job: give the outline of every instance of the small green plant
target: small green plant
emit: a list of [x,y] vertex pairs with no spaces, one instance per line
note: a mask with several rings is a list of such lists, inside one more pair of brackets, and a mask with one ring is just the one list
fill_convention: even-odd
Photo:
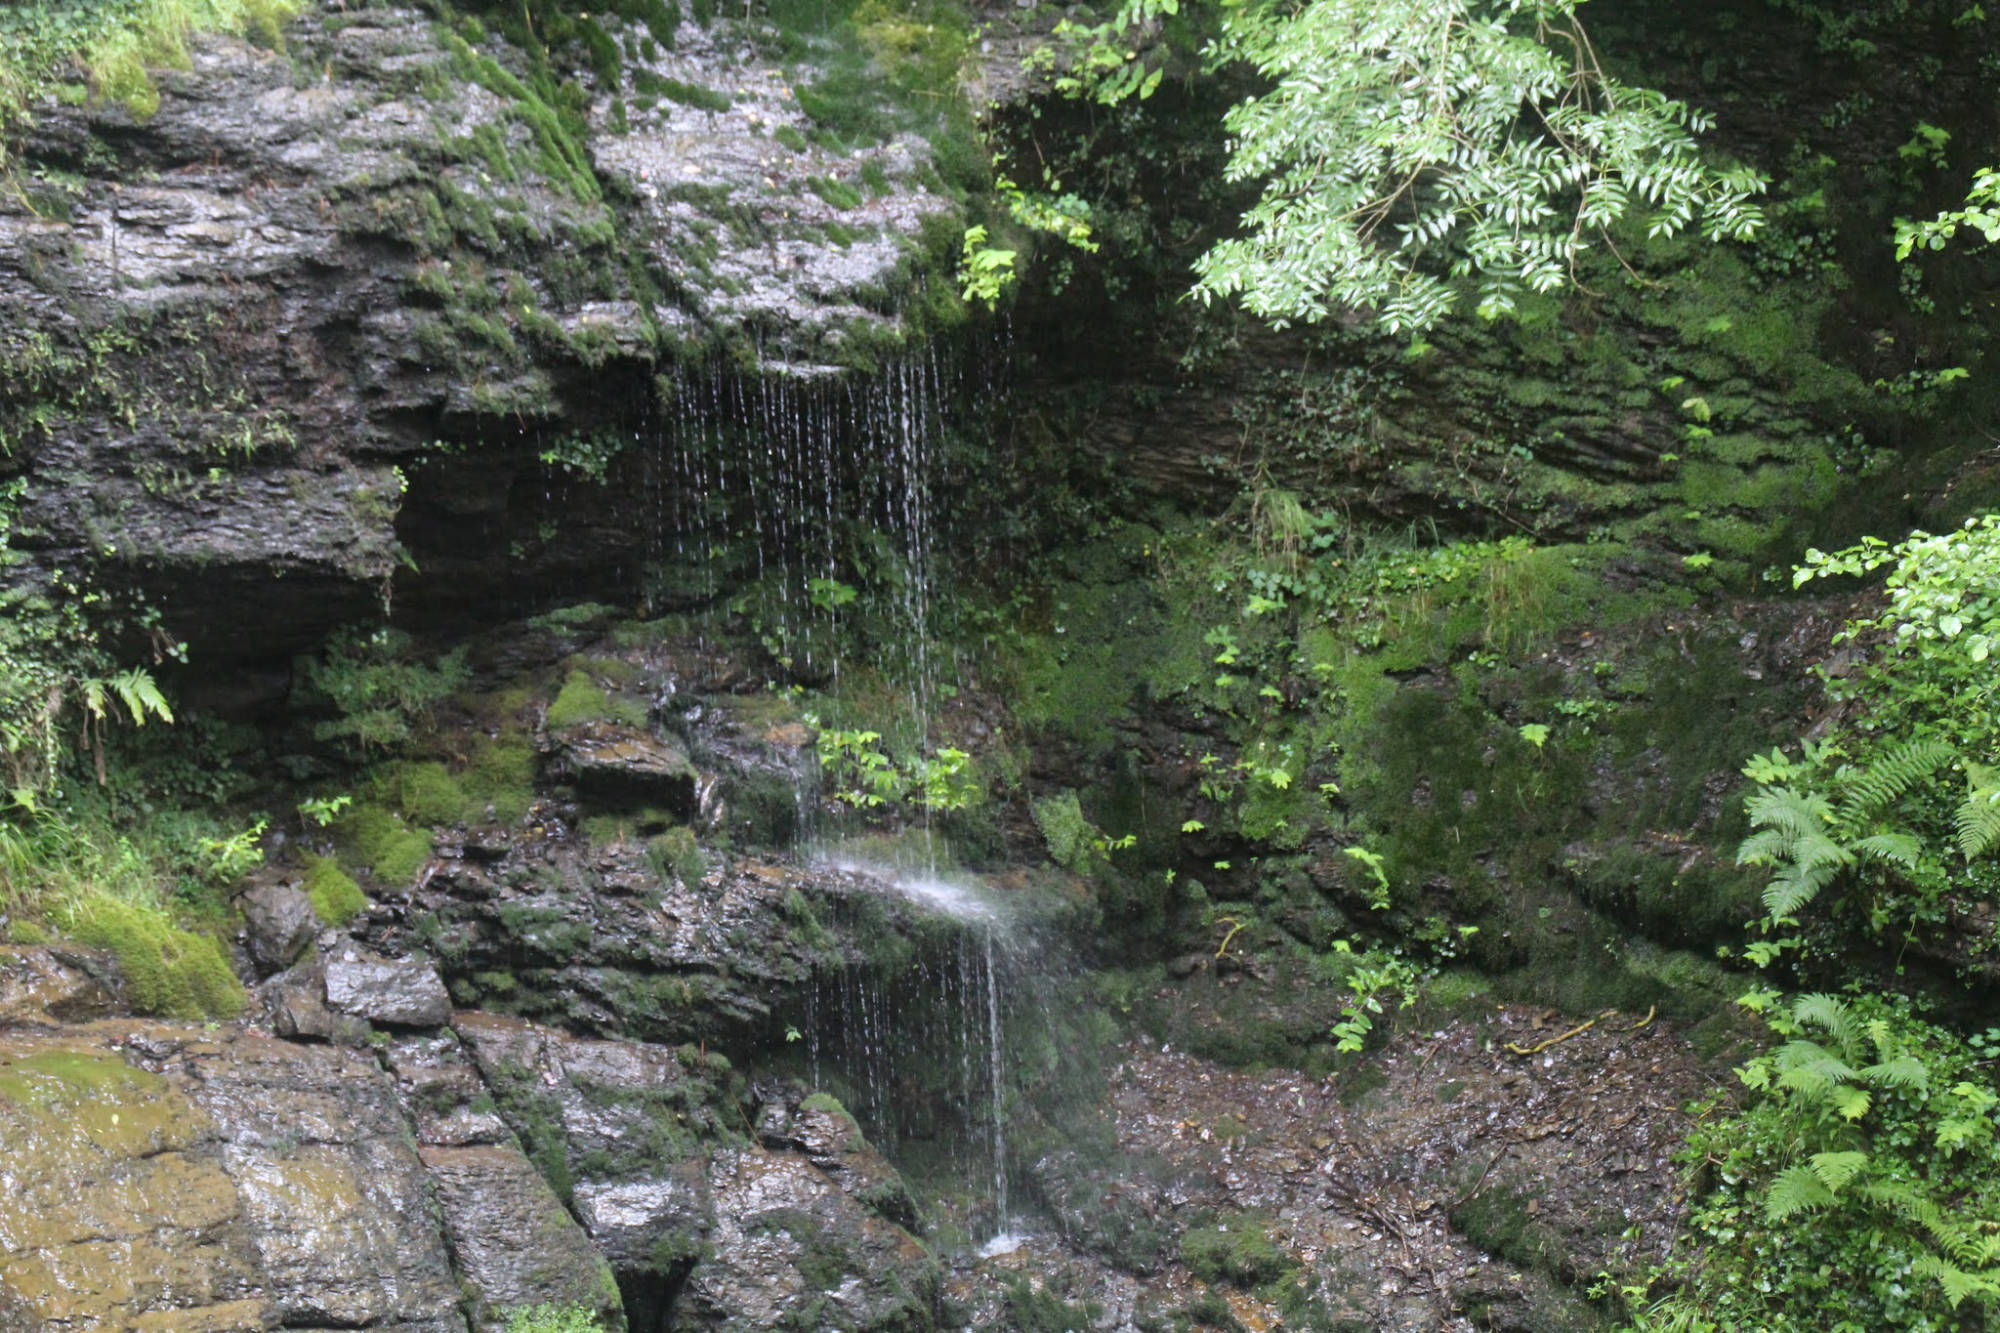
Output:
[[321,829],[330,826],[352,802],[352,795],[342,793],[334,796],[308,798],[298,803],[297,810],[305,818]]
[[963,298],[968,301],[981,301],[990,306],[994,305],[1013,279],[1017,251],[989,246],[987,229],[981,224],[967,229],[964,235],[959,272],[959,279]]
[[335,742],[359,757],[368,757],[399,749],[408,743],[415,728],[427,722],[433,707],[470,679],[459,649],[428,665],[413,659],[413,641],[403,632],[383,627],[372,630],[348,629],[333,635],[322,655],[301,658],[298,665],[300,685],[298,701],[309,710],[330,711],[335,715],[314,725],[315,738]]
[[1384,998],[1393,998],[1401,1009],[1415,1005],[1425,973],[1399,951],[1376,948],[1354,955],[1351,944],[1342,939],[1334,943],[1334,953],[1353,957],[1342,983],[1352,997],[1343,1006],[1342,1016],[1331,1029],[1339,1052],[1356,1053],[1362,1051],[1374,1024],[1373,1016],[1385,1013]]
[[233,883],[264,863],[264,854],[259,843],[268,825],[268,819],[259,818],[251,827],[222,837],[201,837],[196,841],[202,860],[202,877],[213,886],[224,886]]
[[504,1333],[605,1333],[604,1326],[594,1311],[580,1305],[536,1305],[516,1308],[509,1313]]
[[1737,1071],[1751,1101],[1739,1108],[1720,1092],[1701,1105],[1683,1157],[1703,1184],[1687,1221],[1689,1240],[1659,1277],[1684,1285],[1648,1311],[1643,1328],[1761,1329],[1777,1333],[1815,1333],[1828,1329],[1978,1328],[2000,1310],[2000,1175],[1991,1152],[2000,1097],[1967,1043],[1917,1016],[1907,1001],[1865,993],[1782,997],[1758,990],[1743,1001],[1764,1016],[1780,1045]]

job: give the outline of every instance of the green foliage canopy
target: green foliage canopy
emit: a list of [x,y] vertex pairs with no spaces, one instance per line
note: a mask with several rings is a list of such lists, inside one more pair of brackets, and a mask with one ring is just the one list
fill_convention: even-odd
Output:
[[1467,285],[1488,318],[1510,312],[1523,291],[1550,292],[1570,281],[1582,252],[1628,216],[1640,216],[1652,235],[1699,226],[1711,239],[1749,237],[1763,222],[1753,200],[1765,183],[1748,169],[1717,170],[1702,161],[1695,139],[1707,120],[1687,104],[1621,82],[1603,71],[1569,0],[1317,0],[1296,12],[1261,3],[1231,3],[1214,56],[1247,63],[1273,82],[1270,92],[1241,101],[1225,118],[1233,143],[1228,178],[1265,181],[1263,196],[1245,216],[1246,234],[1219,243],[1197,262],[1200,298],[1232,296],[1273,322],[1316,321],[1350,306],[1373,310],[1388,330],[1422,329],[1447,314]]
[[[1263,183],[1262,198],[1243,216],[1244,234],[1217,243],[1196,262],[1198,299],[1232,298],[1275,323],[1316,322],[1347,309],[1369,309],[1389,331],[1423,330],[1447,314],[1469,289],[1487,318],[1509,313],[1523,294],[1552,292],[1572,281],[1581,255],[1622,223],[1638,221],[1654,236],[1698,228],[1711,239],[1748,239],[1765,220],[1754,200],[1766,183],[1755,171],[1705,162],[1695,139],[1709,124],[1696,108],[1609,75],[1575,15],[1579,0],[1315,0],[1302,6],[1261,0],[1223,0],[1220,32],[1206,52],[1211,70],[1247,65],[1270,83],[1267,91],[1240,101],[1224,117],[1232,141],[1227,179]],[[1111,103],[1151,95],[1159,79],[1110,48],[1105,28],[1073,31],[1071,67],[1053,83],[1058,91]],[[1172,0],[1130,0],[1113,27],[1129,30],[1180,7]]]

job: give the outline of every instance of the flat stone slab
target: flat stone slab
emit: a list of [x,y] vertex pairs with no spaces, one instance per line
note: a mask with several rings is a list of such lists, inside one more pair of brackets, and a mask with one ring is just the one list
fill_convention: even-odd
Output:
[[590,723],[565,731],[560,736],[560,761],[579,789],[598,796],[660,806],[682,817],[692,816],[697,808],[698,772],[683,751],[673,743],[638,729],[607,723]]

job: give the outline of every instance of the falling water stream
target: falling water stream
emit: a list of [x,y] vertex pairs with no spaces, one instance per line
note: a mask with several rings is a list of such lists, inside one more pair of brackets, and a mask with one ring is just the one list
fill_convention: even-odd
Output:
[[[926,752],[943,680],[931,629],[941,442],[954,406],[971,389],[991,396],[991,381],[928,344],[889,361],[872,377],[812,378],[780,374],[749,377],[728,366],[682,370],[670,390],[677,409],[658,431],[649,484],[662,515],[646,558],[689,600],[713,599],[721,588],[756,580],[758,629],[774,658],[839,695],[842,609],[852,595],[843,579],[870,582],[901,628],[889,657],[870,662],[901,685],[912,735]],[[822,850],[814,858],[883,897],[902,899],[950,930],[926,932],[913,973],[875,975],[871,968],[843,967],[815,981],[807,1005],[810,1078],[816,1088],[845,1084],[880,1146],[891,1153],[911,1130],[961,1143],[960,1173],[989,1178],[998,1233],[1006,1239],[1010,1209],[1005,1117],[1007,976],[1019,953],[1007,913],[978,890],[940,876],[927,810],[921,825],[922,864],[901,870]],[[910,1088],[936,1090],[956,1082],[945,1109],[903,1094]],[[802,788],[798,806],[809,813],[817,796]],[[984,1168],[969,1159],[983,1145]]]

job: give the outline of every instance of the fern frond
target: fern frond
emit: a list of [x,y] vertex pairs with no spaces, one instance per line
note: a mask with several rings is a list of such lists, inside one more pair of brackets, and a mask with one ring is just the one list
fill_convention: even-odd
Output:
[[1850,783],[1836,815],[1836,821],[1843,829],[1856,830],[1873,820],[1903,795],[1955,760],[1956,752],[1949,744],[1935,740],[1911,741],[1882,754]]
[[170,706],[150,673],[142,668],[132,668],[113,676],[110,681],[112,687],[133,718],[135,725],[143,726],[150,715],[170,724],[174,721]]
[[1840,863],[1824,861],[1812,862],[1799,861],[1785,866],[1776,873],[1765,887],[1762,898],[1768,914],[1774,918],[1792,917],[1800,909],[1815,899],[1837,873]]
[[1899,1088],[1924,1090],[1928,1087],[1928,1071],[1921,1061],[1912,1056],[1904,1055],[1884,1062],[1869,1066],[1861,1071],[1861,1075],[1869,1081]]
[[1776,1057],[1778,1086],[1801,1093],[1812,1099],[1824,1099],[1839,1086],[1856,1081],[1860,1076],[1856,1067],[1818,1043],[1807,1040],[1793,1040],[1780,1049]]
[[1836,1193],[1866,1167],[1869,1154],[1858,1151],[1830,1151],[1812,1154],[1809,1168],[1830,1193]]
[[1780,1172],[1769,1185],[1765,1201],[1765,1214],[1767,1221],[1776,1223],[1798,1213],[1823,1207],[1833,1202],[1834,1195],[1809,1166],[1796,1164]]
[[1792,1019],[1802,1027],[1818,1029],[1833,1038],[1846,1062],[1858,1064],[1865,1058],[1865,1027],[1856,1017],[1848,1004],[1836,996],[1817,992],[1797,996],[1792,1007]]
[[1792,859],[1792,850],[1796,842],[1796,836],[1777,829],[1768,828],[1752,834],[1739,844],[1736,861],[1739,866],[1779,864]]
[[1753,828],[1771,829],[1792,838],[1798,838],[1810,833],[1823,833],[1834,816],[1832,805],[1818,793],[1802,793],[1781,786],[1761,788],[1746,800],[1745,809]]
[[1972,788],[1956,809],[1954,819],[1959,850],[1969,860],[2000,845],[2000,784],[1987,784]]
[[1849,844],[1848,850],[1859,858],[1885,862],[1898,866],[1905,870],[1915,870],[1922,848],[1921,841],[1913,834],[1894,832],[1871,835]]
[[2000,1283],[1995,1282],[1994,1275],[1968,1272],[1952,1262],[1938,1256],[1926,1254],[1918,1257],[1911,1268],[1915,1275],[1939,1281],[1950,1307],[1955,1309],[1965,1300],[1973,1297],[1990,1298],[2000,1294]]

